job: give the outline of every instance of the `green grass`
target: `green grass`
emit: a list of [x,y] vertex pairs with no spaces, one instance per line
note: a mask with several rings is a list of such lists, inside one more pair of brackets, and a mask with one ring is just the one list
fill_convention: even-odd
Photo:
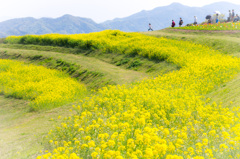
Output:
[[232,108],[228,106],[230,105],[235,106],[240,104],[240,95],[239,97],[240,89],[240,75],[239,75],[231,81],[222,85],[218,88],[217,88],[206,96],[206,97],[211,99],[212,102],[215,102],[222,105],[224,107]]
[[43,147],[44,143],[43,136],[47,135],[47,132],[49,132],[53,126],[60,124],[61,120],[50,120],[53,119],[57,119],[60,114],[63,118],[68,116],[71,114],[70,109],[72,104],[60,108],[56,108],[51,110],[38,112],[29,112],[28,110],[27,101],[10,98],[6,98],[0,95],[0,151],[1,159],[23,159],[36,158],[36,156]]

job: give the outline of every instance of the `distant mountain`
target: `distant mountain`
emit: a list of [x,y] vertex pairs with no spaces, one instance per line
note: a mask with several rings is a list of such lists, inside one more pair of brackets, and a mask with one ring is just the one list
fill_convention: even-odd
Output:
[[240,5],[236,5],[231,3],[225,2],[218,2],[212,4],[201,7],[191,7],[183,5],[179,3],[173,3],[167,6],[159,7],[149,11],[144,10],[140,12],[124,18],[118,18],[111,20],[98,24],[93,21],[93,20],[86,18],[77,17],[69,15],[65,15],[61,17],[53,19],[54,18],[45,18],[37,19],[29,17],[30,18],[21,18],[9,20],[0,23],[0,37],[5,37],[10,35],[41,34],[53,33],[70,34],[85,33],[96,32],[101,31],[107,29],[116,29],[124,31],[132,32],[139,31],[146,31],[148,28],[148,24],[151,23],[154,30],[162,29],[170,26],[172,19],[178,24],[180,16],[183,20],[185,25],[194,21],[194,16],[197,16],[199,22],[204,22],[206,15],[210,14],[212,15],[215,11],[219,11],[224,14],[226,19],[228,15],[228,10],[235,9],[235,13],[240,13]]
[[9,20],[0,23],[0,37],[5,37],[11,35],[17,35],[34,34],[38,35],[41,34],[54,33],[69,34],[84,33],[97,32],[105,29],[102,25],[95,23],[93,20],[85,18],[76,17],[69,15],[65,15],[63,16],[55,19],[51,18],[45,18],[37,19],[29,17],[30,18],[21,18]]
[[148,28],[148,24],[151,23],[154,30],[157,30],[165,28],[170,26],[173,19],[178,25],[178,24],[180,17],[184,20],[184,25],[191,23],[193,23],[194,19],[194,16],[197,16],[198,20],[198,22],[202,22],[206,20],[205,19],[206,15],[210,14],[214,14],[214,11],[219,11],[224,14],[225,14],[225,19],[227,19],[228,14],[228,10],[230,10],[235,9],[235,10],[240,8],[240,5],[236,5],[231,3],[225,2],[218,2],[210,5],[205,6],[201,7],[191,7],[183,5],[179,3],[172,3],[172,4],[168,6],[158,7],[152,10],[148,11],[144,10],[128,17],[122,18],[118,18],[111,21],[107,21],[102,23],[101,24],[107,28],[112,29],[117,29],[125,31],[146,31]]

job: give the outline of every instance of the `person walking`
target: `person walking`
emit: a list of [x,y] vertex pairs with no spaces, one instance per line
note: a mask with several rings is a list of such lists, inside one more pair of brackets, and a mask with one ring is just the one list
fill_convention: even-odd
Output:
[[151,23],[149,23],[149,27],[148,31],[151,31],[149,30],[153,31]]
[[180,17],[179,26],[180,27],[181,27],[183,23],[182,17],[181,19]]
[[197,18],[198,17],[194,16],[194,25],[197,25]]
[[172,26],[172,28],[175,27],[175,23],[173,19],[172,22],[171,28]]

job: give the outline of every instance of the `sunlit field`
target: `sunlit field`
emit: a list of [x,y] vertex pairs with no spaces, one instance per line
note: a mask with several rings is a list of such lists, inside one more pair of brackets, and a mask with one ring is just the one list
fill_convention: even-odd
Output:
[[222,84],[234,78],[240,70],[240,60],[231,56],[224,55],[205,46],[185,41],[170,40],[165,38],[158,38],[146,36],[138,33],[126,33],[118,31],[111,31],[109,30],[97,33],[72,35],[66,35],[52,34],[37,36],[9,37],[5,40],[10,43],[34,44],[63,46],[68,47],[77,47],[83,49],[98,49],[104,52],[120,53],[133,55],[137,54],[152,59],[157,59],[164,60],[176,64],[182,69],[162,75],[160,74],[157,78],[140,81],[131,85],[108,86],[100,90],[97,94],[85,99],[81,101],[72,108],[77,114],[65,119],[61,126],[52,129],[46,137],[49,149],[42,151],[42,155],[37,158],[115,158],[119,159],[126,158],[160,158],[175,159],[192,158],[196,159],[209,158],[240,158],[240,121],[239,106],[234,105],[230,102],[228,106],[224,107],[213,102],[204,96]]

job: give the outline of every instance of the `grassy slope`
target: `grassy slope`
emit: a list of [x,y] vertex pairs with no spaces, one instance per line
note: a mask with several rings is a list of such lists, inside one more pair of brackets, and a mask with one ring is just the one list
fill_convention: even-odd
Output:
[[205,32],[188,32],[176,31],[165,29],[165,30],[150,32],[145,32],[144,34],[152,36],[160,37],[164,37],[172,39],[180,40],[184,40],[191,41],[195,43],[199,43],[200,44],[205,45],[214,49],[214,50],[218,50],[225,54],[227,54],[239,57],[240,49],[240,33],[235,33],[229,34],[231,33],[227,33],[209,32],[211,33]]
[[[59,68],[54,61],[60,60],[66,62],[64,63],[73,64],[78,68],[102,74],[104,79],[112,81],[116,84],[126,84],[141,80],[144,78],[150,78],[151,76],[155,76],[159,74],[159,72],[164,73],[178,69],[175,65],[167,63],[163,61],[150,61],[145,58],[137,57],[125,57],[124,55],[112,54],[107,54],[104,56],[96,52],[83,52],[73,49],[54,47],[26,45],[8,45],[0,44],[0,58],[9,58],[42,65],[53,68],[63,69],[63,67]],[[72,113],[69,110],[72,104],[51,110],[47,111],[33,112],[29,112],[26,100],[25,101],[8,98],[0,97],[0,155],[2,159],[17,158],[35,158],[39,150],[43,149],[42,139],[54,126],[52,125],[59,125],[62,120],[51,120],[51,118],[56,119],[60,116],[68,116]],[[88,84],[88,82],[98,84],[95,81],[103,77],[96,77],[94,80],[86,79],[85,83]],[[130,67],[134,64],[137,66]],[[93,84],[93,88],[97,86]],[[51,59],[50,64],[49,59]]]
[[71,106],[67,105],[64,107],[53,109],[48,111],[38,112],[29,112],[28,110],[27,101],[19,100],[15,99],[7,98],[0,96],[0,154],[2,159],[23,158],[35,158],[37,153],[43,148],[42,139],[46,134],[46,132],[49,132],[53,125],[60,124],[61,120],[57,121],[52,119],[50,118],[57,119],[60,114],[63,117],[71,114],[70,109]]
[[[175,31],[166,29],[164,30],[157,31],[151,32],[145,32],[144,34],[152,36],[160,37],[164,37],[172,39],[183,40],[191,41],[195,43],[197,43],[211,47],[212,49],[221,51],[222,53],[237,57],[240,57],[240,33],[233,33],[205,32],[199,32]],[[234,105],[240,105],[240,100],[239,93],[240,95],[240,90],[238,86],[240,85],[240,73],[236,78],[229,82],[222,85],[221,87],[217,88],[207,95],[211,100],[216,102],[218,103],[222,103],[223,106],[227,106],[230,102]]]

